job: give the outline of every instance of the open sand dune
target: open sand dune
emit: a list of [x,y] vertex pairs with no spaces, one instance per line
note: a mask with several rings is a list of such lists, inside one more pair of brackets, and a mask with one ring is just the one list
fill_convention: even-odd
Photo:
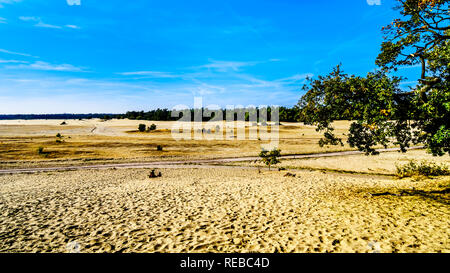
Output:
[[[79,245],[82,252],[307,252],[450,252],[450,209],[444,192],[449,190],[449,178],[412,182],[408,180],[396,180],[306,171],[295,171],[296,177],[285,177],[283,172],[259,172],[255,170],[233,170],[231,175],[228,169],[180,169],[162,170],[163,178],[147,179],[148,171],[131,169],[114,170],[86,170],[37,174],[0,175],[0,252],[68,252],[74,244]],[[402,190],[412,191],[410,195],[395,196]],[[385,193],[388,190],[391,194],[373,195],[369,193]],[[422,191],[420,195],[413,194],[413,189]]]

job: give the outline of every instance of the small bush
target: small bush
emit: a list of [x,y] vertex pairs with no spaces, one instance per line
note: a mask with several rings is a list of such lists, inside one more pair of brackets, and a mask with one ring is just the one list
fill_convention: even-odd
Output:
[[396,165],[396,173],[397,177],[401,178],[417,176],[427,176],[427,177],[431,176],[450,175],[450,171],[447,166],[443,164],[441,165],[437,164],[433,162],[425,161],[417,162],[413,160],[408,163],[402,166]]
[[44,152],[44,148],[43,147],[39,147],[38,150],[38,154],[43,154]]
[[140,132],[145,132],[145,131],[147,127],[145,124],[139,124],[138,129]]
[[62,136],[59,132],[56,136],[58,138],[62,138]]
[[261,157],[263,162],[268,166],[270,171],[271,165],[275,165],[279,163],[280,163],[279,157],[281,156],[281,150],[274,148],[272,151],[262,150],[259,155],[259,157]]
[[58,139],[57,138],[56,143],[60,144],[61,142],[62,144],[62,140]]
[[157,145],[157,151],[163,151],[163,147],[161,145]]
[[150,131],[156,130],[157,128],[158,127],[154,124],[151,124],[151,126],[149,128]]

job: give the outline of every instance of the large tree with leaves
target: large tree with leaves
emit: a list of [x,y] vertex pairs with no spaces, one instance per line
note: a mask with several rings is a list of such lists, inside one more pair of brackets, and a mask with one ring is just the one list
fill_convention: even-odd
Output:
[[[335,144],[342,144],[342,139],[333,133],[332,121],[340,119],[357,120],[351,124],[348,140],[349,145],[369,154],[376,154],[374,146],[396,144],[404,151],[412,144],[422,143],[435,155],[450,154],[450,89],[449,85],[450,73],[450,27],[449,0],[399,0],[397,8],[400,12],[401,18],[395,20],[388,26],[383,28],[385,35],[376,64],[380,67],[379,71],[370,73],[365,77],[344,74],[339,66],[330,74],[311,81],[303,87],[307,92],[299,102],[304,123],[317,125],[317,130],[324,132],[324,138],[318,143],[322,145]],[[422,68],[416,88],[408,92],[400,90],[399,85],[400,78],[388,76],[388,73],[396,70],[402,66],[414,66],[418,65]]]

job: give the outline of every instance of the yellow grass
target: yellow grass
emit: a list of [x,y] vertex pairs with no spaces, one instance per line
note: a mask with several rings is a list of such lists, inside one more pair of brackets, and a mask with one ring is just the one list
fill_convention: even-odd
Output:
[[[265,144],[269,141],[255,139],[251,140],[226,139],[222,140],[187,140],[177,141],[171,137],[171,129],[174,122],[159,122],[120,120],[115,120],[103,122],[99,120],[67,121],[67,125],[60,125],[62,120],[40,120],[22,121],[0,121],[0,161],[27,160],[43,160],[41,161],[68,159],[167,159],[210,158],[244,156],[257,156],[261,149],[261,144]],[[313,127],[295,123],[284,123],[280,128],[280,148],[283,154],[297,154],[349,150],[348,146],[334,146],[321,148],[317,143],[321,136]],[[156,123],[158,130],[147,133],[136,132],[139,123],[149,124]],[[348,122],[336,122],[337,133],[341,135],[348,130]],[[63,134],[62,143],[57,143],[56,133]],[[163,146],[163,152],[155,150],[158,144]],[[256,131],[257,126],[245,129],[247,136],[250,129]],[[44,154],[37,153],[39,146],[44,148]],[[231,125],[221,124],[222,128]]]

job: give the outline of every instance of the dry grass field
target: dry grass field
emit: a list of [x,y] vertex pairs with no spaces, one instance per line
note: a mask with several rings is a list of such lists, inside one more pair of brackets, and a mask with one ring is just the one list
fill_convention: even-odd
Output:
[[[97,120],[68,120],[66,125],[60,125],[64,120],[34,120],[28,121],[0,121],[0,161],[4,162],[13,161],[47,161],[75,159],[116,160],[153,160],[198,158],[214,158],[244,156],[256,156],[261,149],[261,145],[269,141],[255,139],[251,140],[226,139],[222,140],[183,140],[177,141],[172,138],[171,129],[174,122],[157,122],[122,120],[101,121]],[[321,135],[316,132],[314,127],[293,123],[284,123],[280,128],[280,148],[284,154],[297,154],[349,150],[351,147],[326,147],[320,148],[317,143]],[[149,133],[142,133],[136,132],[140,122],[148,126],[154,122],[157,126],[157,130]],[[338,134],[345,133],[348,128],[348,122],[338,122],[336,126]],[[156,151],[157,144],[163,146],[163,151]],[[44,153],[40,154],[37,152],[39,147],[44,147]],[[59,143],[56,136],[59,132],[63,137]],[[221,124],[222,128],[230,127],[230,124]],[[258,130],[255,125],[249,130]],[[249,128],[245,128],[247,136]]]
[[[354,155],[284,160],[276,167],[285,167],[285,171],[263,169],[260,162],[246,162],[211,165],[179,165],[175,168],[161,167],[162,177],[149,179],[150,170],[145,168],[50,171],[31,174],[20,173],[0,175],[0,252],[70,252],[75,243],[84,252],[450,252],[450,176],[414,179],[395,179],[395,164],[403,164],[413,159],[450,164],[449,157],[433,158],[422,150],[414,150],[404,154],[390,152],[375,156]],[[0,121],[0,169],[21,168],[32,168],[37,166],[159,161],[248,156],[257,156],[262,140],[205,140],[177,141],[172,138],[170,130],[173,123],[115,120],[103,122],[99,120],[67,121],[67,125],[60,125],[61,121]],[[320,136],[312,127],[292,123],[280,126],[280,147],[283,154],[302,154],[348,150],[349,147],[320,147],[316,144]],[[138,123],[157,124],[157,130],[150,133],[136,133]],[[345,133],[349,122],[338,122],[336,126],[339,134]],[[57,143],[56,133],[62,134],[62,143]],[[163,145],[163,151],[156,151],[156,145]],[[38,147],[45,147],[42,154],[37,153]]]

